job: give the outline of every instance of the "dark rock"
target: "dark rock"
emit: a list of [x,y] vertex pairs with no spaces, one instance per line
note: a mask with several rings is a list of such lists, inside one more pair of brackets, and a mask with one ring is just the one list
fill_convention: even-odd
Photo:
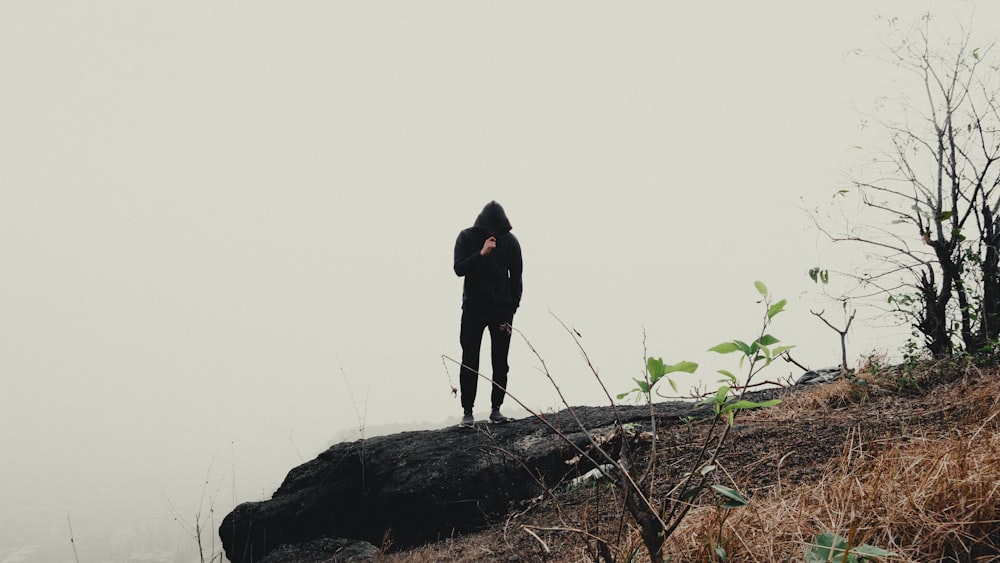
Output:
[[[551,488],[592,468],[592,464],[566,465],[577,453],[546,424],[532,417],[498,425],[477,424],[475,429],[453,427],[441,430],[409,432],[334,445],[314,459],[291,470],[270,500],[241,504],[225,517],[219,531],[227,557],[235,563],[258,562],[284,545],[295,545],[323,538],[344,537],[403,549],[485,527],[506,514],[515,503],[540,495],[542,482]],[[615,412],[611,407],[577,407],[575,411],[583,426],[596,436],[608,434],[614,428]],[[711,410],[684,402],[657,403],[655,413],[661,424],[676,424],[683,418],[708,416]],[[568,411],[544,415],[547,422],[562,431],[572,442],[585,448],[589,440]],[[625,406],[617,408],[621,420],[649,429],[649,407]]]
[[363,541],[340,538],[334,539],[322,538],[295,545],[284,545],[269,553],[260,563],[366,563],[375,561],[380,551],[370,543]]
[[837,380],[841,377],[842,371],[840,368],[827,368],[823,369],[806,371],[796,382],[795,385],[809,385],[827,383]]

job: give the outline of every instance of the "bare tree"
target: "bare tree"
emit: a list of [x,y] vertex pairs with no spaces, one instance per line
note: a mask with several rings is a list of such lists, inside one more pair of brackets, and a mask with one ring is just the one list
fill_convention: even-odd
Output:
[[1000,210],[1000,110],[997,63],[989,64],[995,43],[979,47],[972,44],[971,33],[963,30],[958,41],[937,39],[931,35],[931,18],[926,16],[914,26],[896,31],[888,56],[882,60],[902,70],[920,87],[921,95],[914,101],[903,95],[898,101],[898,113],[887,119],[874,119],[888,135],[888,145],[852,179],[864,206],[885,218],[885,223],[849,225],[841,235],[820,227],[832,240],[860,242],[873,248],[881,263],[858,278],[869,295],[880,295],[915,328],[934,357],[950,356],[957,350],[973,353],[995,349],[1000,330],[1000,225],[997,221]]
[[846,313],[847,309],[845,301],[844,306],[845,316],[846,320],[844,329],[839,329],[824,317],[825,311],[816,312],[811,310],[812,314],[820,319],[825,324],[839,334],[841,347],[841,372],[848,372],[846,339],[857,310],[851,312],[849,318]]

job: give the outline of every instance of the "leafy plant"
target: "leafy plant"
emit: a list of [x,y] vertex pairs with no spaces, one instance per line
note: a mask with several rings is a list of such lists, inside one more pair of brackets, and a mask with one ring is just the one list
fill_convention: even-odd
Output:
[[720,485],[713,485],[712,487],[723,499],[721,506],[727,509],[741,508],[749,504],[749,500],[738,491],[734,489]]
[[[746,380],[741,384],[738,376],[727,370],[718,370],[724,377],[715,393],[704,399],[700,404],[712,407],[714,416],[705,442],[690,471],[686,472],[684,478],[662,500],[658,508],[649,503],[627,507],[643,529],[643,538],[652,561],[662,561],[662,545],[685,517],[699,495],[710,488],[719,496],[721,509],[736,509],[747,505],[750,501],[736,489],[717,484],[707,484],[717,468],[716,460],[733,426],[737,413],[747,410],[774,406],[782,402],[777,399],[760,402],[751,401],[744,398],[751,381],[756,375],[793,346],[779,345],[780,340],[767,332],[775,316],[781,313],[787,304],[787,300],[773,300],[764,282],[757,280],[754,284],[765,310],[760,333],[750,341],[734,340],[721,343],[708,350],[722,354],[740,353],[739,365],[746,368]],[[680,373],[694,373],[699,365],[693,362],[685,361],[668,365],[660,358],[648,357],[644,379],[634,379],[638,386],[630,391],[618,395],[619,400],[634,393],[642,397],[651,405],[653,390],[657,383],[666,379],[676,393],[677,385],[669,374]],[[725,549],[716,545],[716,554],[722,561],[726,559]],[[651,470],[656,461],[654,452],[650,465]],[[646,477],[639,477],[634,482],[643,483]]]
[[[713,347],[713,351],[724,353],[741,352],[740,367],[748,363],[746,378],[742,384],[732,372],[719,370],[725,377],[719,389],[701,404],[713,405],[711,425],[698,453],[681,479],[657,500],[652,480],[665,463],[663,451],[657,445],[658,416],[653,405],[653,391],[664,379],[676,390],[677,386],[670,375],[678,373],[695,373],[698,363],[686,361],[669,364],[661,358],[647,357],[644,378],[634,378],[637,387],[616,396],[619,400],[634,394],[645,400],[649,408],[650,432],[640,432],[620,418],[615,407],[616,421],[612,431],[599,437],[587,430],[574,408],[569,405],[540,355],[526,338],[526,343],[541,363],[543,373],[549,380],[576,426],[585,432],[587,444],[582,445],[569,438],[565,431],[508,392],[507,396],[527,410],[569,446],[577,460],[595,468],[619,490],[622,512],[629,514],[636,525],[651,563],[662,563],[664,541],[675,531],[703,492],[714,491],[720,510],[739,509],[750,502],[739,490],[708,481],[716,475],[717,459],[733,426],[735,416],[741,411],[778,405],[778,400],[755,402],[743,399],[753,377],[792,346],[776,346],[780,340],[766,332],[774,317],[785,309],[787,300],[773,300],[764,284],[758,281],[755,285],[765,309],[761,332],[748,343],[736,339]],[[566,527],[549,529],[580,534],[590,547],[592,541],[596,546],[588,549],[595,560],[615,561],[608,540],[586,530]],[[575,341],[595,378],[614,407],[614,401],[579,341],[579,333],[562,324]],[[725,558],[724,543],[712,546],[720,557]]]
[[895,553],[873,546],[865,544],[851,548],[849,540],[831,532],[827,532],[816,536],[810,550],[806,552],[806,563],[840,562],[849,563],[856,563],[874,560],[884,557],[895,557]]
[[[742,353],[739,361],[740,367],[749,362],[747,382],[763,369],[768,366],[783,353],[795,347],[790,345],[771,347],[780,342],[776,337],[765,332],[775,316],[784,310],[788,300],[783,299],[772,303],[766,284],[756,280],[755,285],[766,306],[766,314],[761,335],[749,344],[739,339],[721,343],[708,350],[722,354]],[[737,411],[777,406],[781,401],[776,399],[763,402],[752,402],[742,398],[746,389],[746,384],[737,398],[732,397],[733,385],[738,385],[738,377],[728,370],[718,370],[726,379],[720,381],[721,385],[713,396],[703,400],[700,404],[712,406],[717,416],[724,416],[731,426]]]
[[665,364],[662,358],[656,358],[650,357],[647,359],[645,379],[632,378],[638,386],[630,391],[616,395],[619,400],[623,399],[629,395],[635,393],[640,394],[649,400],[654,387],[659,381],[666,377],[669,384],[674,391],[677,392],[677,386],[675,381],[666,375],[680,372],[693,374],[699,366],[696,362],[684,361],[671,365]]

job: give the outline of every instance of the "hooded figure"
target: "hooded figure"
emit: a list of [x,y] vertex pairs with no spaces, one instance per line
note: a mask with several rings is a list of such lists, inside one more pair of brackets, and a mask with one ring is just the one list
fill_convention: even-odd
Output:
[[510,342],[513,316],[520,304],[522,292],[522,258],[520,244],[511,231],[511,225],[502,206],[494,200],[485,206],[472,227],[462,230],[457,239],[454,252],[454,272],[464,278],[460,341],[463,349],[460,382],[464,414],[462,426],[471,426],[475,422],[472,414],[477,388],[480,350],[484,330],[488,328],[490,333],[493,386],[491,397],[491,422],[502,422],[509,420],[498,412],[505,395],[508,367],[507,358]]

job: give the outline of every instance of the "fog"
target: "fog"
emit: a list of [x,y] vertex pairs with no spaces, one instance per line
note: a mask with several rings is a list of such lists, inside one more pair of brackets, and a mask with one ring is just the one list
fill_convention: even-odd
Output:
[[[839,364],[839,338],[809,312],[837,309],[805,275],[815,265],[848,269],[865,261],[862,250],[833,247],[814,229],[809,209],[827,209],[835,192],[850,187],[849,171],[869,158],[879,133],[859,125],[878,99],[907,89],[902,74],[856,51],[878,52],[894,18],[907,23],[929,10],[946,30],[1000,21],[997,6],[956,1],[729,4],[514,2],[91,3],[55,1],[0,3],[0,453],[0,561],[73,561],[70,523],[80,561],[126,561],[159,549],[163,561],[193,560],[197,554],[186,528],[199,512],[212,529],[235,503],[268,498],[289,470],[339,440],[458,422],[457,376],[458,336],[462,284],[451,267],[454,239],[490,199],[503,204],[525,253],[524,294],[511,353],[510,392],[534,410],[561,408],[530,341],[572,404],[607,404],[563,322],[574,330],[610,390],[627,391],[649,355],[702,362],[700,382],[734,363],[704,350],[724,340],[753,338],[761,314],[752,282],[760,279],[789,304],[771,330],[804,366],[825,367]],[[849,343],[852,362],[872,350],[894,355],[909,332],[861,310]],[[768,377],[796,377],[801,370],[779,361]],[[509,400],[509,415],[525,415]]]

